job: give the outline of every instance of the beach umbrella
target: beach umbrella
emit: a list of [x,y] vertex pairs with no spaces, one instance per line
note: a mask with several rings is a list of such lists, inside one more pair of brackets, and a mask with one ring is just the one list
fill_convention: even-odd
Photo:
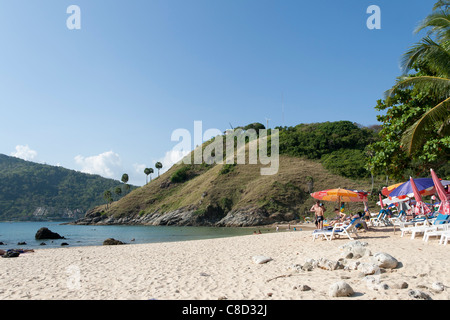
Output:
[[383,187],[381,191],[382,194],[387,197],[391,192],[399,186],[403,184],[403,182],[399,183],[386,187]]
[[368,201],[367,196],[367,192],[363,191],[344,189],[339,188],[335,189],[328,189],[312,193],[311,194],[312,197],[319,200],[334,202],[339,202],[340,211],[343,212],[342,205],[346,202],[361,202]]
[[326,201],[332,201],[341,203],[344,202],[360,202],[367,201],[367,192],[363,191],[352,190],[346,189],[338,188],[336,189],[328,189],[312,193],[311,192],[311,196],[316,199]]
[[441,201],[441,203],[438,211],[443,214],[448,215],[450,214],[450,194],[447,194],[445,190],[444,191],[444,187],[439,179],[433,169],[431,169],[431,175],[434,182],[437,193]]
[[379,200],[380,198],[379,204],[381,207],[381,209],[384,209],[384,205],[383,200],[381,194],[379,194]]
[[415,214],[418,215],[423,214],[425,215],[431,213],[431,211],[429,207],[422,201],[422,196],[418,189],[414,180],[411,176],[410,178],[410,182],[414,197],[416,201],[415,210]]
[[435,191],[434,183],[432,178],[420,178],[412,179],[412,178],[408,181],[403,183],[397,187],[389,193],[389,198],[398,197],[396,198],[402,199],[408,197],[413,198],[414,194],[412,183],[413,182],[416,187],[417,192],[422,196],[434,195]]
[[[411,198],[407,197],[400,199],[396,197],[392,197],[394,198],[386,198],[382,199],[382,200],[383,205],[388,205],[398,203],[404,202],[410,200],[410,199]],[[378,204],[376,205],[380,205],[380,201],[376,203]]]

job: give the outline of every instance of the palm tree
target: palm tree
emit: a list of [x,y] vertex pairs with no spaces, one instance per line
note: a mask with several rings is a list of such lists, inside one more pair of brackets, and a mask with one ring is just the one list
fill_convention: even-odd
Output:
[[146,168],[145,167],[144,172],[146,175],[146,185],[148,182],[148,176],[150,173],[150,168]]
[[115,193],[118,197],[119,200],[121,193],[122,195],[122,188],[119,186],[117,186],[114,191]]
[[125,185],[125,189],[128,191],[130,187],[127,183],[129,179],[128,173],[127,175],[125,172],[122,176],[121,180],[124,184]]
[[151,175],[154,171],[153,168],[146,168],[144,169],[144,173],[145,173],[147,177],[146,178],[146,185],[148,182],[148,177],[150,174],[150,182],[151,180]]
[[161,162],[156,162],[155,167],[156,168],[158,169],[158,176],[159,178],[159,174],[160,170],[163,166]]
[[[428,28],[428,34],[418,43],[413,46],[403,55],[402,64],[404,70],[404,74],[393,88],[386,92],[387,102],[400,90],[404,89],[415,88],[421,91],[433,93],[440,101],[438,104],[429,110],[418,120],[404,132],[402,139],[402,145],[407,154],[410,155],[424,144],[424,133],[426,129],[435,128],[438,134],[445,136],[450,130],[450,9],[450,0],[441,0],[436,3],[431,14],[424,19],[415,30],[416,33]],[[427,70],[428,75],[411,76],[407,76],[408,72],[416,67]]]
[[112,202],[112,194],[110,190],[106,190],[104,193],[104,196],[103,196],[107,203],[107,205],[106,209],[108,209],[108,204]]

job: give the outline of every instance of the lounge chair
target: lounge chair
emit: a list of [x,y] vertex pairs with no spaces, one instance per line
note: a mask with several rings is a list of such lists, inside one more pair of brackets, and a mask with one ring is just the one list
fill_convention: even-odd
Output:
[[[437,216],[432,215],[428,216],[424,215],[426,216],[418,216],[411,220],[407,221],[401,221],[397,224],[395,224],[400,226],[400,228],[410,227],[415,226],[413,227],[426,226],[431,226],[434,222]],[[405,233],[409,232],[409,230],[405,230]]]
[[361,218],[353,218],[348,225],[343,223],[336,223],[332,228],[326,229],[322,229],[314,230],[312,236],[314,241],[320,236],[324,237],[329,241],[333,240],[334,236],[338,236],[338,237],[342,234],[346,236],[351,240],[355,240],[350,235],[352,232],[358,238],[357,231],[357,225],[361,222]]
[[393,217],[389,218],[389,222],[390,221],[392,225],[400,225],[400,223],[405,221],[406,217],[406,214],[404,210],[401,210],[398,215]]
[[440,237],[443,235],[441,234],[447,233],[450,229],[450,223],[444,223],[446,224],[442,224],[429,227],[424,233],[423,240],[424,242],[428,242],[429,238],[432,237]]
[[[409,227],[428,226],[432,225],[433,220],[428,219],[424,217],[417,217],[413,219],[408,221],[400,221],[395,225],[399,225],[401,229],[402,228]],[[406,230],[405,233],[409,231],[407,230]]]
[[376,218],[371,218],[370,221],[371,226],[387,226],[392,225],[391,221],[389,219],[389,215],[390,211],[386,209],[381,209],[379,213]]
[[441,236],[439,243],[440,244],[446,245],[450,240],[450,229],[448,230],[447,231],[442,233]]
[[450,215],[446,215],[440,214],[434,220],[432,225],[431,226],[425,225],[416,226],[412,227],[404,227],[400,228],[401,232],[401,236],[402,238],[405,233],[411,233],[411,239],[414,239],[416,234],[420,233],[424,233],[427,231],[432,231],[434,227],[435,226],[447,223],[449,222]]

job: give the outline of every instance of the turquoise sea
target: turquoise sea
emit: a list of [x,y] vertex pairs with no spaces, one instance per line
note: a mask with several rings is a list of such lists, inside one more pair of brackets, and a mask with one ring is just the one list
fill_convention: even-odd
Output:
[[[64,222],[49,221],[45,222],[0,222],[0,242],[4,243],[0,248],[4,250],[13,248],[34,249],[40,249],[60,247],[63,242],[67,243],[71,246],[89,246],[102,245],[103,241],[108,238],[113,238],[129,244],[163,242],[182,241],[236,236],[253,234],[253,232],[259,228],[235,228],[201,227],[161,226],[130,226],[122,225],[118,226],[112,225],[107,226],[87,225],[69,225],[61,224]],[[35,234],[42,227],[46,227],[66,238],[58,240],[35,240]],[[19,245],[18,242],[25,242],[26,244]],[[46,245],[40,245],[43,241]]]

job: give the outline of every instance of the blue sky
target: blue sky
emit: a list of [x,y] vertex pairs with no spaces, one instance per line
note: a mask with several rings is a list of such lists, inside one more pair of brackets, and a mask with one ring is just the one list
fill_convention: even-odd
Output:
[[[0,0],[0,153],[86,172],[96,173],[119,180],[123,172],[129,174],[131,183],[138,185],[145,183],[144,167],[154,167],[155,161],[162,161],[166,170],[171,165],[167,155],[178,142],[170,141],[174,129],[183,128],[193,132],[194,121],[203,121],[203,130],[211,128],[226,130],[230,123],[235,126],[256,122],[266,123],[268,117],[270,127],[281,125],[292,126],[302,123],[348,120],[365,125],[376,124],[376,102],[401,73],[399,63],[401,55],[424,34],[414,35],[413,31],[418,22],[431,12],[435,0],[334,0],[314,1],[292,0],[89,0],[35,0],[13,1]],[[81,10],[81,30],[69,30],[66,25],[69,5],[77,5]],[[369,30],[365,23],[370,16],[366,11],[371,4],[381,8],[381,30]]]

